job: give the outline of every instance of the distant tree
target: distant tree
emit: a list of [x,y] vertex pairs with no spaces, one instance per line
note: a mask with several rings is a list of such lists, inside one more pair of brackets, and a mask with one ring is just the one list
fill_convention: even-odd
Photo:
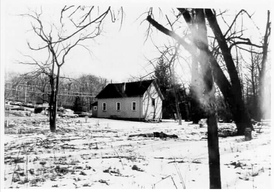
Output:
[[260,55],[258,54],[253,53],[251,49],[251,60],[249,65],[248,63],[246,67],[247,69],[247,73],[244,80],[245,80],[245,85],[246,89],[245,94],[245,101],[251,117],[256,120],[260,120],[260,115],[259,94],[259,87],[258,70],[257,66],[259,65],[260,59]]
[[216,97],[216,107],[218,119],[219,121],[228,123],[232,122],[233,118],[228,105],[224,98],[221,94],[217,94]]
[[75,83],[79,85],[78,86],[79,91],[91,93],[91,94],[96,95],[105,87],[107,83],[107,79],[95,76],[96,75],[81,75],[81,76],[76,79],[75,78]]
[[[106,86],[107,80],[103,78],[92,75],[86,74],[88,75],[82,75],[76,79],[63,76],[60,76],[58,102],[58,106],[62,106],[68,108],[74,108],[76,100],[77,98],[78,105],[82,108],[75,111],[88,111],[90,108],[90,104],[94,102],[95,96]],[[8,76],[5,82],[6,83],[5,94],[5,99],[17,100],[29,102],[33,102],[34,104],[49,103],[49,96],[50,86],[48,76],[42,73],[37,73],[33,71],[29,73],[19,74],[12,74]]]
[[47,93],[44,86],[48,85],[48,79],[45,78],[42,74],[38,74],[34,72],[28,72],[30,73],[19,74],[15,74],[7,80],[6,79],[6,84],[9,85],[9,88],[5,90],[5,95],[8,97],[5,99],[12,98],[12,100],[19,100],[25,102],[31,102],[36,103],[38,99],[39,100],[43,102],[43,101],[47,101]]
[[16,97],[18,86],[22,81],[23,79],[20,74],[16,73],[10,73],[5,75],[5,89],[4,98],[7,100],[11,99],[12,100],[16,100]]
[[163,58],[161,56],[158,60],[154,70],[154,75],[156,79],[160,89],[162,93],[162,94],[166,95],[166,93],[171,86],[171,81],[170,72],[168,67],[165,63]]
[[168,67],[164,64],[164,62],[163,58],[160,58],[155,67],[155,71],[154,74],[156,81],[158,84],[162,94],[163,94],[164,98],[165,98],[163,102],[163,118],[173,118],[174,110],[174,105],[170,102],[174,101],[172,97],[171,99],[171,95],[169,90],[171,85],[169,71]]
[[82,75],[74,80],[71,85],[70,91],[72,91],[78,93],[82,97],[76,97],[75,99],[75,103],[77,102],[78,107],[76,110],[75,106],[76,107],[74,104],[74,110],[79,112],[82,111],[89,111],[92,103],[95,101],[95,96],[105,87],[107,83],[107,79],[95,76],[96,75],[90,75],[86,74],[88,75]]
[[78,95],[75,99],[74,106],[73,105],[73,110],[77,112],[82,111],[83,111],[82,102],[80,97]]
[[182,123],[182,116],[180,107],[180,103],[184,102],[182,97],[185,95],[185,90],[182,90],[182,89],[176,82],[175,74],[174,69],[174,63],[177,56],[177,52],[179,47],[177,46],[174,53],[170,52],[173,49],[167,48],[165,50],[161,52],[161,56],[158,59],[156,66],[154,67],[155,69],[154,75],[165,99],[164,98],[163,105],[163,118],[169,118],[174,117],[175,113],[178,120],[180,126]]

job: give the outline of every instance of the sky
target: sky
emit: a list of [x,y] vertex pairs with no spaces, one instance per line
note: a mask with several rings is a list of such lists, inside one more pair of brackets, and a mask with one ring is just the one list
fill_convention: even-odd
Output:
[[[62,75],[69,77],[76,77],[82,74],[91,74],[102,77],[114,82],[126,81],[133,77],[142,77],[153,71],[153,67],[149,64],[148,59],[154,59],[160,55],[150,39],[145,42],[148,25],[147,21],[142,22],[146,16],[141,14],[147,11],[149,6],[159,4],[133,3],[123,3],[126,1],[114,1],[119,3],[114,5],[124,5],[124,17],[122,25],[120,30],[120,21],[113,24],[106,23],[103,35],[99,37],[94,41],[87,43],[90,52],[83,48],[77,47],[69,56],[67,62],[62,68]],[[18,61],[27,60],[23,55],[29,54],[29,50],[27,46],[27,40],[33,40],[33,34],[29,31],[31,26],[29,20],[18,15],[18,14],[27,13],[29,9],[34,10],[42,6],[44,14],[50,14],[49,18],[58,17],[53,13],[59,13],[60,9],[63,5],[64,1],[58,1],[59,5],[51,1],[44,2],[38,1],[27,1],[25,0],[18,2],[4,0],[4,4],[1,0],[1,66],[4,63],[5,72],[26,72],[32,69],[28,66],[18,64]],[[170,40],[168,37],[154,30],[153,37],[153,42],[159,45]],[[169,1],[170,3],[164,3],[160,4],[163,10],[171,10],[168,8],[177,6],[177,1]],[[202,0],[195,5],[204,5]],[[253,1],[249,1],[249,5],[254,9],[252,5]],[[107,0],[103,5],[109,5]],[[212,5],[216,5],[214,0]],[[76,1],[80,3],[83,1]]]
[[[70,77],[74,77],[83,74],[91,74],[103,77],[113,81],[125,81],[129,78],[136,76],[142,76],[152,71],[148,63],[147,58],[151,58],[152,59],[157,52],[150,41],[145,41],[146,37],[146,30],[148,26],[148,23],[141,24],[144,17],[137,19],[141,14],[148,10],[148,8],[144,7],[140,9],[135,9],[129,5],[128,7],[124,7],[124,16],[122,26],[120,26],[120,22],[112,23],[107,22],[104,27],[104,31],[102,35],[95,39],[95,41],[90,41],[85,43],[90,50],[90,52],[82,47],[76,47],[68,57],[67,62],[62,68],[63,75]],[[29,20],[18,15],[18,14],[27,13],[28,9],[35,10],[40,5],[26,4],[9,4],[4,11],[4,15],[5,19],[4,24],[4,49],[5,57],[4,61],[5,65],[5,71],[26,72],[30,70],[30,66],[18,64],[18,61],[26,61],[27,58],[23,56],[29,54],[30,52],[27,46],[27,41],[32,41],[33,37],[30,29],[31,25]],[[60,9],[56,7],[52,8],[44,5],[42,11],[46,14],[50,11],[59,13]]]

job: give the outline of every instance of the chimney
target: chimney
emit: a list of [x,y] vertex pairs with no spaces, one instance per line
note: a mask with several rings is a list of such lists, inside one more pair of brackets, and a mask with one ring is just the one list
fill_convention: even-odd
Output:
[[126,82],[122,83],[122,93],[125,93],[126,89]]

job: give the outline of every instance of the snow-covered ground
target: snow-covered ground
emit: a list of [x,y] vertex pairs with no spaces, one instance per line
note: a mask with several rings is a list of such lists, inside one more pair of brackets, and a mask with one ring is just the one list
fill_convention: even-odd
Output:
[[[141,189],[139,188],[154,189],[162,188],[169,189],[181,188],[192,189],[209,189],[209,181],[208,154],[206,135],[206,127],[201,128],[189,122],[185,122],[181,125],[171,120],[166,120],[160,123],[152,123],[116,120],[89,118],[85,123],[85,118],[65,119],[58,119],[57,133],[50,133],[46,117],[9,117],[9,128],[5,128],[4,147],[5,164],[4,177],[5,188],[83,188],[87,187],[94,188],[108,188],[113,189],[122,188]],[[222,188],[235,189],[243,188],[248,189],[256,188],[265,189],[271,188],[271,143],[270,126],[264,126],[253,133],[253,140],[245,141],[244,136],[226,137],[219,137],[221,168],[221,174]],[[136,136],[140,134],[150,134],[154,132],[161,132],[178,135],[178,139],[172,138],[163,139],[155,137]],[[220,128],[236,129],[234,124],[220,124]]]

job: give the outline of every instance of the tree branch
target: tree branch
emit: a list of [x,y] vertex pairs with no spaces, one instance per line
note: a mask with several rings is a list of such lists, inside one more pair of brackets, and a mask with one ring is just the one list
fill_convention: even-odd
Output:
[[238,17],[243,13],[246,13],[244,14],[248,15],[249,18],[253,17],[245,10],[243,9],[239,11],[236,15],[234,19],[226,32],[225,34],[224,32],[224,36],[226,36],[230,31],[233,26],[236,22]]
[[163,33],[171,37],[176,40],[179,44],[181,44],[184,48],[192,53],[194,53],[194,47],[186,42],[186,41],[174,32],[169,30],[157,22],[153,19],[152,18],[149,14],[147,17],[147,20],[150,24]]

